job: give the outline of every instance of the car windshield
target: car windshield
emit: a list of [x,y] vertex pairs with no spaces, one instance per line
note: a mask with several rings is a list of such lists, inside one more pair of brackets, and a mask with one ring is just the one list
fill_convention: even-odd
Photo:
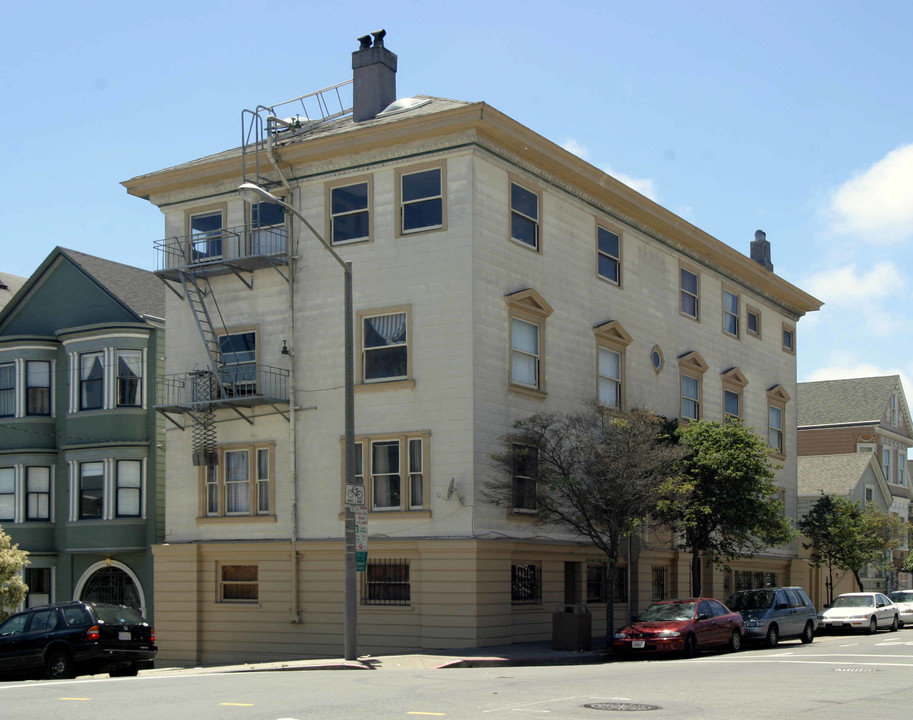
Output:
[[775,592],[771,590],[757,590],[755,591],[741,591],[733,595],[727,600],[726,605],[732,610],[737,611],[759,609],[766,609],[771,607],[775,596]]
[[874,606],[874,597],[866,595],[867,596],[840,596],[834,600],[832,607],[838,608],[841,607],[870,607]]
[[649,605],[638,618],[639,621],[684,621],[692,619],[695,607],[695,603],[691,602],[684,603],[664,603]]
[[889,598],[894,602],[913,602],[913,591],[897,591],[889,593]]
[[145,621],[138,611],[128,607],[104,606],[94,606],[100,622],[112,624],[143,624]]

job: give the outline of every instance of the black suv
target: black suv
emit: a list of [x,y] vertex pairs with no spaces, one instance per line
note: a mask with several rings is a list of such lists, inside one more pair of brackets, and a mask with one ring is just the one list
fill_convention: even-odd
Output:
[[76,675],[108,672],[113,676],[135,676],[140,669],[151,668],[157,652],[153,629],[137,610],[125,606],[101,603],[72,601],[36,607],[13,615],[0,625],[0,676],[44,672],[49,679],[71,678]]

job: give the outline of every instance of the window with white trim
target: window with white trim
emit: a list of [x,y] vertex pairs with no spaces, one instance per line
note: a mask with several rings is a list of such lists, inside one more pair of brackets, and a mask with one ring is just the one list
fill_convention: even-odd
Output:
[[400,207],[400,234],[407,234],[438,229],[444,227],[444,213],[442,168],[437,167],[411,172],[403,172],[399,177]]
[[138,460],[117,460],[115,464],[115,517],[140,517],[142,513],[142,462]]
[[906,465],[907,463],[906,450],[897,450],[897,485],[906,486]]
[[783,454],[783,409],[777,406],[770,405],[768,415],[768,444],[772,451],[777,454]]
[[52,585],[53,569],[49,567],[26,567],[24,570],[25,582],[28,587],[28,593],[25,604],[25,608],[37,607],[48,604],[52,601]]
[[410,369],[409,356],[409,313],[405,311],[371,315],[360,313],[362,330],[361,337],[361,355],[362,383],[372,383],[404,380],[408,378]]
[[10,362],[8,363],[0,363],[0,417],[14,417],[16,413],[16,368],[15,363]]
[[864,488],[864,500],[866,504],[874,502],[874,486],[866,484]]
[[84,460],[69,460],[69,486],[70,492],[69,521],[99,521],[120,518],[145,518],[145,508],[144,492],[146,465],[144,458],[129,458],[98,457]]
[[747,306],[746,311],[746,327],[748,334],[760,338],[761,334],[761,315],[760,311],[750,306]]
[[887,482],[893,484],[892,467],[892,459],[893,451],[887,448],[883,448],[882,453],[882,467],[885,478]]
[[539,249],[539,194],[522,185],[511,181],[510,191],[511,238],[534,249]]
[[700,418],[701,395],[701,378],[684,373],[681,373],[681,418],[684,420],[696,420]]
[[285,252],[287,246],[286,235],[285,210],[280,204],[272,202],[260,202],[249,205],[251,234],[250,241],[250,255],[262,255],[279,254]]
[[594,328],[597,346],[597,397],[599,402],[604,405],[617,408],[623,407],[625,400],[625,370],[626,348],[632,341],[631,337],[618,321],[609,321]]
[[621,241],[620,235],[602,226],[597,226],[597,270],[598,276],[616,285],[621,285],[621,261],[620,257]]
[[430,434],[425,432],[386,435],[360,436],[355,441],[355,476],[365,484],[369,512],[415,511],[428,509],[429,478],[427,472]]
[[221,210],[190,215],[189,221],[190,239],[190,257],[191,263],[200,263],[221,259],[223,252],[223,215]]
[[0,468],[0,522],[14,522],[16,517],[16,492],[15,469],[11,467]]
[[48,466],[30,466],[18,464],[0,468],[0,523],[18,523],[34,521],[48,521],[52,519],[52,505],[51,501],[52,485],[51,481],[52,469]]
[[552,310],[539,293],[532,289],[528,289],[506,296],[510,312],[510,359],[509,376],[511,389],[522,391],[541,397],[546,391],[545,374],[545,324]]
[[105,492],[104,463],[99,461],[83,462],[78,464],[78,505],[79,509],[78,520],[97,520],[105,518]]
[[683,267],[680,270],[680,313],[695,320],[699,319],[699,278],[697,274]]
[[199,471],[201,483],[201,515],[205,517],[228,517],[239,518],[276,515],[274,508],[275,446],[270,444],[234,445],[219,447],[219,465],[201,467]]
[[739,309],[739,296],[736,294],[724,289],[722,292],[722,306],[723,328],[724,332],[735,337],[739,337],[740,332],[739,323],[740,314]]
[[103,352],[80,353],[79,358],[79,410],[95,410],[104,408],[104,381],[105,377]]
[[229,396],[238,397],[252,396],[257,394],[257,333],[253,331],[243,331],[220,335],[218,339],[221,363],[220,370],[222,383]]
[[743,373],[737,368],[732,368],[721,375],[723,389],[723,419],[741,420],[743,417],[743,391],[748,382]]
[[146,360],[146,349],[106,347],[83,352],[73,352],[69,354],[70,376],[69,411],[73,413],[121,408],[142,408],[145,403],[144,383]]
[[116,403],[118,407],[143,407],[143,350],[117,350],[117,396]]
[[51,382],[51,361],[27,361],[25,365],[26,377],[26,408],[25,415],[30,416],[50,416],[52,407]]
[[371,228],[370,221],[370,186],[368,181],[353,183],[329,188],[330,225],[330,237],[332,245],[338,245],[369,240]]

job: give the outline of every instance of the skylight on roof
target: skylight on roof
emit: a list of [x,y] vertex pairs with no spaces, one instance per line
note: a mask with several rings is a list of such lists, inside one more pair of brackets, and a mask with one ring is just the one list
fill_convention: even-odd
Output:
[[409,97],[396,100],[379,113],[376,117],[382,117],[405,112],[412,110],[430,103],[432,101],[428,98]]

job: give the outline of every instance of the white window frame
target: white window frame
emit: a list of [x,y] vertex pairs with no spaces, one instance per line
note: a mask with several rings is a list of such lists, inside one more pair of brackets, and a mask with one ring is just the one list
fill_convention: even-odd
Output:
[[[740,316],[741,312],[740,303],[740,298],[738,294],[723,287],[722,292],[722,316],[723,324],[722,328],[724,333],[736,338],[740,338]],[[734,307],[727,306],[732,303]]]
[[[785,410],[778,405],[768,404],[768,444],[774,454],[784,455],[784,420]],[[776,439],[776,443],[771,441]]]
[[[50,464],[31,464],[15,463],[8,465],[1,465],[0,469],[7,482],[11,482],[11,492],[13,513],[11,518],[0,520],[0,524],[41,523],[54,522],[54,466]],[[47,474],[47,517],[29,517],[29,503],[30,495],[29,482],[32,470],[44,470]]]
[[[368,435],[355,438],[355,475],[363,483],[369,512],[382,514],[412,511],[428,511],[430,507],[429,501],[430,479],[428,471],[430,464],[430,431]],[[396,475],[399,479],[399,504],[377,505],[375,491],[378,477],[390,477]],[[397,471],[378,472],[374,465],[374,447],[381,445],[397,446]],[[344,437],[340,448],[344,456]],[[342,456],[341,465],[344,474],[345,464]],[[346,482],[343,476],[343,489]]]
[[[542,200],[541,193],[530,186],[515,179],[511,179],[509,186],[510,234],[511,240],[527,248],[537,251],[541,250],[541,210]],[[529,214],[525,209],[515,206],[515,188],[523,195],[523,199],[534,198],[534,208],[535,216]],[[514,232],[515,219],[528,227],[532,227],[534,237],[532,243],[518,236]]]
[[[50,360],[29,359],[24,361],[24,393],[22,415],[29,417],[54,417],[54,377],[55,365],[54,361]],[[46,413],[36,413],[30,412],[29,391],[33,389],[47,390],[49,411]],[[43,363],[48,365],[48,385],[32,385],[29,374],[30,365],[39,363]]]
[[897,485],[906,486],[906,463],[907,461],[906,450],[902,449],[897,451]]
[[[683,266],[679,266],[679,311],[681,315],[696,321],[700,321],[700,312],[701,308],[700,297],[700,273]],[[684,280],[686,273],[694,278],[695,290],[686,289]],[[690,299],[693,303],[694,307],[694,312],[692,313],[686,310],[685,303],[686,298]]]
[[[361,384],[366,385],[401,382],[409,380],[412,376],[412,350],[411,305],[367,311],[362,311],[357,314],[357,320],[359,324],[359,375]],[[392,342],[378,332],[376,326],[372,325],[372,330],[389,343],[384,345],[367,346],[368,325],[372,320],[387,318],[398,318],[402,316],[404,339]],[[370,362],[372,355],[392,351],[397,351],[405,354],[405,369],[403,374],[396,375],[368,377]]]
[[893,465],[892,463],[894,451],[889,448],[882,448],[882,468],[886,481],[890,484],[895,484],[893,481],[893,476],[892,469]]
[[[328,185],[327,190],[327,197],[328,225],[331,245],[338,246],[370,241],[372,237],[372,220],[373,184],[370,176],[360,178],[350,178]],[[336,193],[358,186],[365,186],[365,206],[348,208],[344,210],[335,211],[334,197]],[[366,230],[364,235],[338,240],[336,236],[337,220],[354,217],[360,215],[365,215]]]
[[[126,519],[145,520],[147,511],[145,497],[147,478],[147,465],[146,458],[130,457],[99,457],[94,454],[80,454],[78,459],[72,458],[67,461],[69,480],[69,508],[68,517],[70,522],[90,523],[118,519]],[[117,501],[118,485],[118,461],[139,461],[140,465],[139,483],[140,515],[118,515]],[[102,468],[102,517],[81,517],[81,466],[98,462]]]
[[0,392],[7,394],[7,397],[11,400],[10,407],[11,412],[0,414],[0,418],[17,417],[17,368],[15,360],[7,362],[0,362],[0,371],[5,371],[10,378],[12,383],[10,386],[0,387]]
[[[434,164],[434,165],[406,168],[396,171],[396,190],[399,209],[398,227],[399,235],[403,236],[444,229],[447,221],[446,194],[446,173],[444,164]],[[403,191],[404,180],[412,176],[434,171],[438,172],[439,186],[438,194],[433,194],[407,199]],[[406,218],[409,208],[423,203],[440,203],[440,223],[406,228]]]
[[[700,376],[687,372],[682,371],[680,375],[680,385],[681,395],[680,416],[683,420],[688,421],[699,420],[701,417],[701,388],[702,380]],[[686,412],[686,407],[693,406],[694,413]],[[693,394],[687,385],[690,385],[693,383]]]
[[[618,286],[622,286],[622,262],[621,258],[622,248],[622,235],[620,231],[608,227],[597,223],[596,238],[597,260],[597,276],[602,279],[610,283]],[[609,250],[603,248],[602,242],[604,234],[614,237],[616,242],[616,254],[613,255]],[[605,274],[601,271],[604,263],[607,263],[610,267],[614,269],[615,278]]]
[[[107,345],[103,347],[94,347],[90,349],[82,349],[68,352],[69,382],[68,412],[75,414],[114,410],[125,411],[147,409],[147,400],[146,385],[148,361],[148,349],[144,348]],[[81,365],[83,356],[101,354],[104,374],[102,385],[103,402],[100,408],[82,408],[82,381]],[[121,394],[120,358],[122,354],[130,354],[137,353],[139,360],[139,375],[133,380],[138,383],[137,392],[139,404],[135,405],[120,404]]]
[[[509,389],[537,397],[544,397],[546,392],[546,322],[553,310],[539,293],[531,288],[506,296],[509,310],[509,358],[508,367]],[[516,323],[524,323],[536,327],[536,348],[519,346],[515,331],[525,327]],[[520,365],[517,361],[532,358],[535,377],[533,382],[529,382],[519,374]]]
[[[271,442],[255,442],[226,444],[218,448],[218,464],[214,466],[202,466],[198,469],[200,486],[199,515],[198,520],[222,518],[242,521],[251,518],[275,518],[276,452],[275,444]],[[242,480],[228,481],[228,454],[237,455],[246,461],[240,466],[245,469],[246,477]],[[246,509],[229,509],[230,490],[232,485],[246,486],[248,492],[240,494],[247,500]]]

